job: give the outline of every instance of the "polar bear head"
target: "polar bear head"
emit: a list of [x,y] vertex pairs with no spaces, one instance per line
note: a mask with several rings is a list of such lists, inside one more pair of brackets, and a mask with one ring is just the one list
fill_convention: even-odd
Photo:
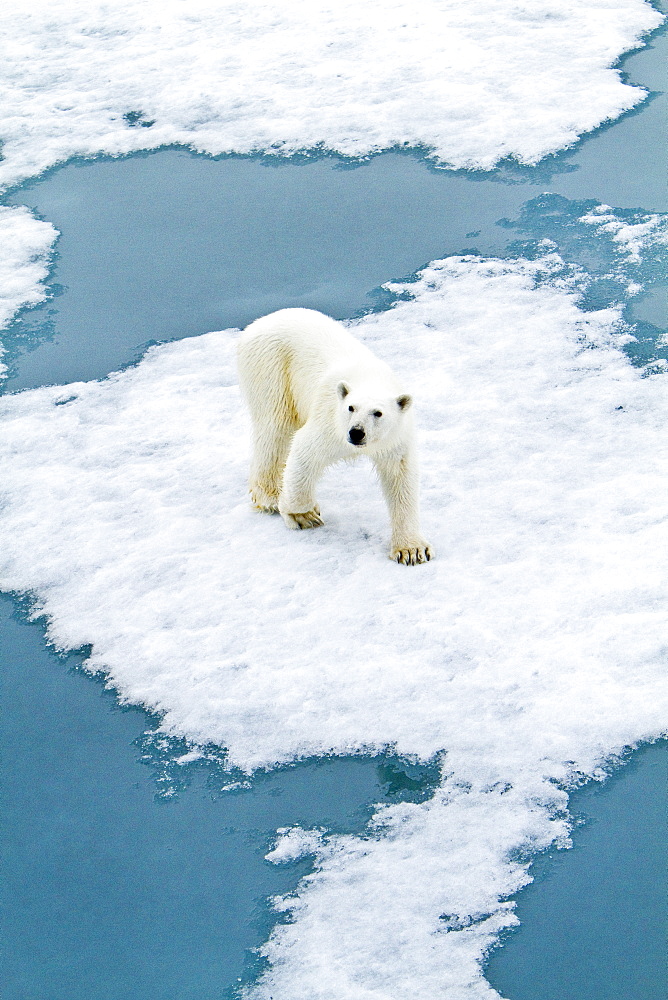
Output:
[[346,382],[340,382],[337,387],[337,393],[339,404],[339,426],[347,443],[361,450],[378,450],[379,446],[392,446],[395,440],[401,437],[404,424],[404,416],[411,406],[412,400],[408,394],[395,395],[379,394],[376,387],[362,385],[358,390]]

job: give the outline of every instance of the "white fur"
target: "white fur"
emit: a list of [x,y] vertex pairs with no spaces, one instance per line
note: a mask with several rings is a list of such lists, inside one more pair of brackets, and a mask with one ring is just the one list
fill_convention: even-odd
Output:
[[281,310],[253,322],[243,333],[238,344],[238,362],[241,385],[247,399],[253,420],[254,444],[250,475],[250,490],[255,507],[269,512],[279,511],[289,528],[310,528],[323,524],[313,491],[324,470],[337,461],[368,455],[376,467],[390,512],[392,526],[391,559],[410,565],[431,559],[433,552],[420,533],[418,519],[418,475],[411,401],[388,366],[351,335],[341,324],[314,310],[297,308]]

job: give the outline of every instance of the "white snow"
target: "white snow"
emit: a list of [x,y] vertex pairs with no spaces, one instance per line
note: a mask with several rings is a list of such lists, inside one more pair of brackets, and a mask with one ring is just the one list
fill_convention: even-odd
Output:
[[609,205],[597,205],[592,211],[581,217],[579,221],[598,228],[600,232],[609,233],[628,263],[640,263],[650,249],[668,246],[668,233],[667,216],[663,214],[654,214],[648,215],[638,212],[635,221],[620,217]]
[[624,83],[614,65],[623,53],[637,46],[664,19],[646,0],[533,0],[529,3],[500,0],[424,0],[419,5],[400,0],[309,0],[227,0],[110,0],[33,1],[28,5],[11,0],[0,11],[3,57],[0,69],[0,137],[4,143],[0,185],[14,184],[70,157],[125,153],[177,142],[207,153],[269,151],[284,154],[321,147],[358,158],[396,145],[421,146],[439,163],[453,167],[489,169],[506,156],[531,165],[644,100],[646,90]]
[[317,869],[282,906],[292,911],[294,922],[277,927],[266,947],[270,968],[247,996],[275,1000],[458,1000],[496,996],[480,972],[480,960],[500,929],[515,920],[507,898],[527,881],[526,861],[512,859],[566,836],[564,787],[576,774],[595,775],[608,756],[665,731],[666,496],[668,384],[663,376],[641,377],[618,348],[619,311],[583,312],[557,257],[535,262],[452,258],[431,264],[414,284],[393,287],[411,298],[355,324],[357,334],[404,375],[417,401],[423,473],[423,527],[439,554],[433,563],[409,569],[387,560],[389,526],[378,486],[364,465],[334,468],[322,484],[320,503],[327,526],[312,532],[288,532],[279,519],[253,512],[246,498],[248,420],[241,405],[233,362],[234,330],[154,347],[138,366],[100,381],[39,389],[0,398],[0,588],[33,593],[52,641],[64,649],[91,644],[90,670],[105,671],[123,700],[161,712],[167,733],[228,746],[230,762],[248,771],[313,754],[360,752],[386,747],[422,760],[444,751],[442,787],[427,804],[380,807],[367,837],[328,837],[320,831],[288,831],[272,858],[277,861],[314,851]]
[[[5,328],[20,308],[37,304],[46,298],[45,281],[48,274],[52,246],[58,234],[51,224],[38,220],[24,206],[12,207],[0,206],[0,329]],[[6,373],[6,367],[1,361],[4,351],[0,343],[0,380]]]

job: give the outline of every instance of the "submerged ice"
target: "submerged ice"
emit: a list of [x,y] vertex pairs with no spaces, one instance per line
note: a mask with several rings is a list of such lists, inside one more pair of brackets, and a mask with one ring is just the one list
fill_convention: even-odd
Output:
[[295,830],[277,844],[274,861],[314,852],[317,866],[292,898],[276,902],[293,920],[277,926],[266,946],[269,969],[247,995],[259,998],[411,998],[496,996],[481,973],[481,959],[501,928],[515,920],[508,897],[526,882],[530,853],[567,836],[566,787],[580,776],[600,776],[602,763],[625,747],[658,736],[665,725],[664,651],[661,638],[665,587],[666,381],[661,375],[640,376],[619,348],[625,334],[619,307],[585,312],[562,261],[551,254],[533,261],[458,257],[432,263],[412,283],[390,286],[396,305],[355,322],[355,332],[404,376],[417,398],[423,472],[423,520],[439,554],[435,562],[410,570],[387,561],[385,508],[365,465],[330,470],[319,498],[327,526],[314,533],[287,533],[278,520],[252,511],[245,496],[248,422],[240,400],[233,363],[234,330],[154,347],[139,365],[101,381],[34,390],[1,399],[0,587],[31,594],[57,647],[92,646],[88,669],[104,672],[122,699],[160,712],[165,733],[227,748],[229,763],[247,771],[311,755],[373,751],[387,746],[413,759],[441,759],[442,784],[430,801],[379,808],[366,837],[326,836]]

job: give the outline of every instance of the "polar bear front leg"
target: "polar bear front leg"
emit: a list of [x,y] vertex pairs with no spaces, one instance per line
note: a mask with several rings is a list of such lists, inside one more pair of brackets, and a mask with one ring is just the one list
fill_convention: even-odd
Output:
[[390,513],[392,533],[390,555],[391,560],[407,565],[413,565],[426,562],[434,557],[434,551],[421,534],[419,528],[418,471],[416,462],[408,453],[399,457],[379,458],[374,461]]
[[287,526],[292,529],[306,529],[320,526],[324,523],[314,497],[315,487],[325,468],[329,463],[323,453],[322,431],[308,421],[294,436],[284,471],[282,489],[279,501],[279,510]]

